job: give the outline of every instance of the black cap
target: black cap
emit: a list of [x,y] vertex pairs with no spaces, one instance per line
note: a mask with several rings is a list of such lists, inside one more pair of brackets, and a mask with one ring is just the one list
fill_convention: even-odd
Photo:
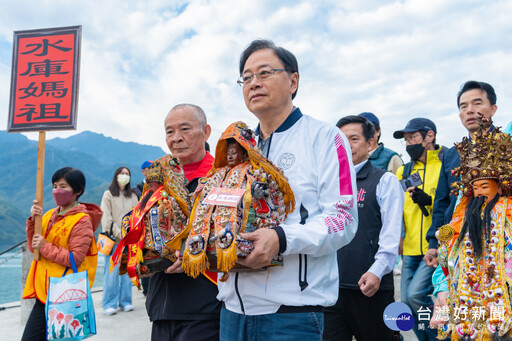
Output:
[[435,132],[433,133],[437,133],[437,130],[435,125],[431,120],[424,118],[414,118],[409,121],[404,129],[398,130],[393,133],[393,137],[396,139],[400,139],[404,137],[404,133],[407,133],[419,131],[429,131],[431,130]]

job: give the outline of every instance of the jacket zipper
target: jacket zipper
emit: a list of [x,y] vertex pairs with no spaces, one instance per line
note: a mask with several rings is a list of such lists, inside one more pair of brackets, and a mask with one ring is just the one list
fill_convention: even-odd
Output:
[[[307,279],[307,255],[299,254],[299,285],[301,289],[301,291],[303,291],[307,288],[308,284]],[[302,276],[302,269],[303,257],[304,259],[304,276]]]
[[235,291],[239,300],[242,313],[243,314],[245,315],[245,310],[243,302],[241,296],[239,292],[238,285],[239,272],[236,272],[235,277]]
[[[307,255],[299,254],[299,285],[301,289],[301,291],[304,291],[308,286],[309,285],[307,281]],[[303,205],[301,202],[300,211],[300,215],[301,219],[300,224],[303,225],[305,224],[307,219],[309,215],[307,210]],[[303,262],[303,257],[304,259],[304,276],[302,276]]]
[[[422,212],[420,216],[421,216],[420,235],[420,255],[424,256],[423,251],[423,221],[424,217]],[[423,183],[423,191],[425,188],[426,176],[427,162],[428,154],[428,150],[427,153],[425,156],[424,170]]]

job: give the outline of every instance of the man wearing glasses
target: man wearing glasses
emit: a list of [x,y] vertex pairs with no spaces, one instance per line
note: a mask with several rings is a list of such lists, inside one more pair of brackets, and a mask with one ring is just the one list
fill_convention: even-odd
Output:
[[299,78],[297,61],[293,54],[268,40],[256,40],[251,43],[241,55],[239,83],[242,87],[246,107],[260,120],[256,131],[258,143],[266,157],[283,170],[295,195],[295,210],[289,214],[285,223],[270,229],[261,229],[241,236],[254,243],[254,250],[241,263],[256,270],[264,267],[278,254],[283,255],[283,266],[272,267],[262,271],[230,273],[227,282],[219,282],[219,300],[223,301],[224,307],[221,312],[220,340],[240,340],[252,338],[262,340],[284,340],[321,339],[323,330],[323,306],[331,306],[337,301],[338,289],[337,250],[351,241],[357,229],[357,215],[355,175],[351,159],[350,145],[344,135],[333,125],[326,124],[303,114],[291,103],[297,92]]
[[436,340],[437,331],[429,328],[418,328],[418,321],[417,317],[418,311],[423,312],[428,308],[432,312],[432,299],[428,296],[432,293],[431,278],[435,269],[426,265],[423,258],[428,249],[428,244],[426,240],[426,234],[430,226],[432,219],[433,200],[435,193],[441,168],[441,158],[445,148],[436,144],[436,126],[431,120],[424,118],[414,118],[408,122],[405,128],[394,132],[393,136],[397,139],[404,139],[407,152],[412,160],[398,169],[396,174],[405,192],[405,198],[403,215],[404,227],[402,259],[403,263],[401,273],[401,301],[408,304],[416,321],[413,329],[419,340]]

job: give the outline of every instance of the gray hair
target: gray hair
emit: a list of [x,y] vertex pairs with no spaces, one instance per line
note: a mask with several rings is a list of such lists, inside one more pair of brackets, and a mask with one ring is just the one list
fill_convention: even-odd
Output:
[[188,107],[194,111],[202,127],[204,127],[207,123],[207,118],[203,109],[200,107],[196,105],[187,103],[183,103],[181,104],[175,105],[169,112],[169,113],[177,109]]

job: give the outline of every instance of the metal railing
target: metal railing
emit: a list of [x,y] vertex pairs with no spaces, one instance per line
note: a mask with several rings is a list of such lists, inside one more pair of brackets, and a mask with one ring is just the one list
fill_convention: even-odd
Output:
[[1,252],[0,251],[0,256],[12,250],[26,242],[26,239],[25,239],[20,242],[12,246]]
[[[0,260],[0,266],[6,263],[23,252],[23,248],[19,246],[21,246],[26,243],[26,239],[22,241],[17,243],[0,252],[0,256],[1,256],[17,248],[19,248],[19,250],[18,250],[8,257],[1,259]],[[8,305],[2,304],[2,306],[0,306],[0,311],[11,308],[20,307],[20,303],[18,301],[17,303]]]
[[[26,240],[24,240],[12,246],[1,252],[0,251],[0,256],[11,251],[12,250],[26,243]],[[4,264],[10,260],[11,259],[15,257],[22,252],[22,248],[20,248],[17,252],[13,253],[10,257],[0,260],[0,266]]]

